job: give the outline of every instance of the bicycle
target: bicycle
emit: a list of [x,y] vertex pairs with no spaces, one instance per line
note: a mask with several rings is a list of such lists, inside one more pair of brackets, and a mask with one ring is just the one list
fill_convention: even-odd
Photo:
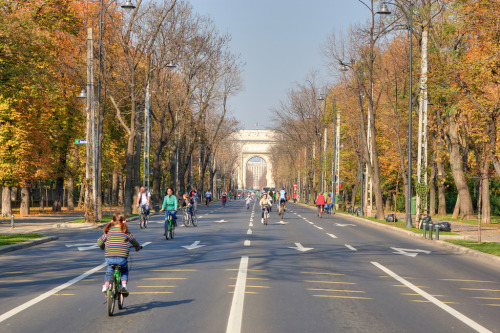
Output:
[[114,270],[114,272],[108,288],[106,292],[107,302],[107,312],[108,316],[112,316],[114,311],[116,301],[118,301],[118,308],[121,309],[123,308],[125,295],[121,291],[121,265],[110,265]]
[[268,219],[268,209],[269,208],[265,207],[264,212],[264,225],[267,225]]
[[164,230],[165,230],[164,235],[166,238],[166,240],[171,239],[175,238],[174,237],[175,231],[174,233],[175,228],[175,224],[172,219],[172,215],[169,211],[166,221],[165,219]]
[[197,226],[197,219],[195,210],[193,209],[191,213],[186,209],[184,209],[183,220],[183,224],[187,227],[189,227],[191,225],[195,227]]
[[284,218],[285,209],[285,205],[284,202],[281,202],[279,206],[279,214],[281,218],[282,221]]
[[139,225],[141,229],[146,228],[147,228],[148,216],[145,211],[145,206],[141,206],[140,210],[139,219]]

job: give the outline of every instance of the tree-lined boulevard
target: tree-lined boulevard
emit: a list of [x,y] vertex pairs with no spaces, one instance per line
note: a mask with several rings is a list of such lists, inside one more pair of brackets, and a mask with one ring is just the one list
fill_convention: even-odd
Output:
[[320,219],[311,207],[290,204],[285,217],[286,224],[278,224],[277,214],[272,214],[268,226],[260,224],[260,209],[253,205],[248,211],[242,200],[230,202],[224,209],[220,204],[199,208],[200,222],[197,228],[178,227],[174,240],[166,241],[162,236],[162,216],[153,216],[147,229],[140,230],[136,222],[130,222],[130,230],[142,244],[147,244],[142,251],[132,253],[129,294],[124,308],[111,317],[107,317],[105,299],[100,289],[104,272],[103,254],[97,247],[86,251],[85,246],[94,242],[103,232],[99,229],[57,232],[60,240],[0,256],[0,281],[1,287],[0,317],[3,332],[95,332],[128,330],[184,332],[395,332],[498,332],[500,324],[497,314],[500,297],[499,267],[486,261],[456,253],[422,240],[412,239],[337,215]]

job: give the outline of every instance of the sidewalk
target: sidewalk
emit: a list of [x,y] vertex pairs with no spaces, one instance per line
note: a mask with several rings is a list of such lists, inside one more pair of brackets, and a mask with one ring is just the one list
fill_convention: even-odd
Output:
[[[477,225],[473,225],[465,223],[452,221],[443,220],[438,218],[432,218],[433,223],[445,222],[449,222],[451,225],[451,232],[459,234],[465,237],[470,240],[477,240],[478,233],[477,232]],[[488,227],[482,227],[482,235],[481,240],[484,242],[500,242],[500,228]],[[405,220],[407,216],[403,213],[396,213],[398,220]],[[372,212],[372,216],[374,216],[376,212]],[[413,222],[415,226],[415,221],[413,217]]]
[[48,229],[52,229],[55,224],[63,223],[73,221],[84,217],[84,213],[80,211],[75,211],[73,212],[61,213],[55,214],[39,215],[19,218],[15,219],[14,228],[11,228],[11,223],[10,219],[0,220],[0,234],[16,234],[35,233],[40,230]]

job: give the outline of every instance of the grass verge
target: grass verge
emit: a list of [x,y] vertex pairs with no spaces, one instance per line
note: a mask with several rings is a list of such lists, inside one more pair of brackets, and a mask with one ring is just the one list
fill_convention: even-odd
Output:
[[446,242],[447,242],[465,247],[475,250],[477,250],[485,253],[492,254],[498,256],[500,256],[500,243],[492,242],[482,242],[480,245],[476,242],[464,240],[446,240]]
[[[112,215],[104,215],[100,222],[101,223],[106,223],[111,221],[112,219]],[[70,223],[85,223],[85,219],[83,218],[79,219],[73,221],[68,222]],[[134,217],[140,215],[138,214],[129,214],[131,215],[126,215],[126,218]]]
[[[379,220],[375,218],[371,217],[362,217],[362,218],[379,223],[392,226],[411,231],[418,234],[423,234],[423,229],[419,229],[415,227],[411,228],[406,228],[406,222],[401,220],[398,220],[398,222],[388,222],[384,220]],[[458,234],[453,232],[449,232],[441,231],[438,233],[441,235],[460,235]]]
[[46,235],[36,234],[11,234],[7,235],[0,235],[0,246],[10,245],[39,238],[46,237]]

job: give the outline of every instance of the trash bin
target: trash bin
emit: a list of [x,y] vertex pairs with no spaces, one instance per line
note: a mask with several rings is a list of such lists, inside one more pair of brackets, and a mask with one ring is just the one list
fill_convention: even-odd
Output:
[[416,214],[416,196],[415,196],[411,198],[411,214],[414,215]]

